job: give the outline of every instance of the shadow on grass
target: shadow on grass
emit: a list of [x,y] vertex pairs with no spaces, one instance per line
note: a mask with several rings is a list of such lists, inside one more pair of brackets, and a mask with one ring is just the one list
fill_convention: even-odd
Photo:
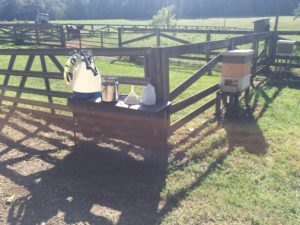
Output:
[[[168,165],[167,156],[158,164],[149,163],[131,156],[138,154],[138,150],[114,141],[107,142],[107,146],[98,146],[93,143],[87,143],[79,149],[73,149],[73,145],[64,141],[72,138],[71,124],[66,124],[61,122],[30,118],[23,114],[17,114],[8,118],[9,111],[3,111],[0,121],[1,129],[0,143],[5,146],[0,152],[0,167],[1,175],[12,181],[20,188],[25,188],[28,193],[17,193],[18,198],[9,206],[8,217],[6,221],[9,224],[40,224],[45,221],[49,221],[54,224],[65,223],[116,224],[157,224],[168,213],[173,211],[192,191],[201,186],[204,181],[222,165],[228,156],[237,148],[241,148],[251,154],[261,155],[266,153],[268,146],[262,132],[257,123],[258,119],[263,116],[267,109],[278,96],[284,87],[299,88],[299,81],[296,85],[292,79],[284,82],[267,81],[265,88],[255,91],[251,97],[252,108],[258,116],[253,116],[242,111],[238,118],[225,120],[222,126],[225,132],[224,136],[202,148],[200,153],[188,155],[188,150],[194,148],[206,138],[221,130],[214,121],[208,121],[188,135],[177,142],[180,151],[174,153],[174,161],[180,161],[172,169],[183,170],[191,163],[202,163],[208,156],[213,158],[205,170],[198,175],[193,183],[181,189],[170,197],[162,204],[160,194],[165,186]],[[39,144],[34,145],[32,138],[37,136],[52,146],[38,151]],[[46,135],[41,138],[41,133],[55,133],[57,137]],[[273,87],[277,89],[270,95],[266,89]],[[23,154],[6,156],[15,150]],[[265,102],[264,106],[260,107],[258,101],[263,98]],[[23,122],[25,126],[11,119],[16,117]],[[41,165],[30,162],[36,159],[42,161]],[[66,156],[60,156],[62,149],[67,151]],[[17,131],[9,135],[7,128]],[[17,165],[25,163],[23,168]],[[119,144],[121,150],[115,149]],[[28,146],[26,141],[32,142]],[[27,126],[32,126],[31,131]],[[45,163],[50,167],[44,167]]]
[[[51,224],[72,223],[107,224],[156,224],[159,217],[157,212],[160,202],[160,194],[165,185],[165,180],[167,169],[167,155],[157,163],[148,161],[140,153],[141,160],[132,156],[137,154],[138,150],[129,146],[123,151],[115,150],[116,142],[112,140],[104,146],[99,146],[92,142],[84,142],[80,149],[73,149],[72,143],[65,144],[66,139],[70,140],[72,135],[71,124],[66,124],[56,120],[47,120],[35,117],[29,117],[19,112],[3,111],[0,122],[2,126],[0,137],[0,147],[5,144],[5,148],[0,151],[1,156],[0,167],[1,175],[12,181],[18,188],[10,186],[10,189],[26,189],[25,193],[11,193],[19,197],[10,205],[6,224],[40,224],[49,220]],[[47,144],[42,150],[41,143],[34,143],[33,137],[37,137]],[[67,150],[66,156],[60,156],[62,150]],[[54,132],[59,138],[51,136]],[[21,154],[11,154],[16,151]],[[30,131],[26,127],[33,127]],[[40,136],[47,133],[51,135]],[[122,150],[126,147],[121,145]],[[9,116],[9,120],[5,119]]]
[[[230,117],[226,117],[221,124],[221,128],[217,126],[213,126],[201,133],[201,130],[205,127],[200,127],[190,134],[177,142],[184,145],[184,148],[177,152],[174,157],[174,166],[171,170],[183,170],[191,164],[204,162],[206,157],[210,156],[214,156],[213,161],[207,166],[205,171],[199,175],[191,185],[183,188],[173,195],[168,198],[164,208],[160,212],[161,217],[171,212],[179,206],[181,202],[189,196],[192,191],[201,186],[203,182],[223,164],[226,159],[235,149],[239,149],[245,152],[259,156],[267,153],[268,144],[258,124],[258,120],[262,117],[284,88],[291,88],[300,89],[300,79],[296,78],[285,78],[287,79],[275,80],[266,80],[259,84],[253,92],[251,96],[250,112],[242,109],[245,107],[238,108],[236,114]],[[188,150],[198,145],[205,139],[222,128],[224,129],[226,135],[211,143],[207,146],[202,148],[200,153],[188,155]],[[269,92],[270,88],[275,89],[275,91]],[[263,103],[262,107],[258,102],[263,99],[260,103]]]
[[[161,217],[172,211],[173,209],[177,208],[182,201],[187,198],[192,191],[201,186],[203,182],[223,164],[226,159],[234,150],[238,148],[250,154],[261,155],[267,152],[268,145],[263,135],[263,133],[259,127],[255,118],[246,114],[242,114],[237,118],[233,119],[227,119],[223,122],[222,127],[215,126],[197,137],[196,133],[192,134],[195,138],[187,145],[185,149],[181,149],[174,157],[174,161],[178,161],[178,162],[173,170],[184,170],[191,163],[199,163],[205,165],[205,157],[213,157],[213,161],[209,164],[204,172],[200,174],[192,184],[185,188],[183,188],[178,192],[168,198],[164,208],[160,212]],[[223,128],[225,131],[226,135],[214,141],[207,146],[202,148],[200,152],[187,157],[188,148],[189,149],[201,143],[204,139]]]

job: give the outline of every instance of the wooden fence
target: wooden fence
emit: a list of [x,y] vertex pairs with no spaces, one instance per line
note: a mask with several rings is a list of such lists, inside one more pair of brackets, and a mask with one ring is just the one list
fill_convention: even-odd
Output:
[[[192,42],[181,38],[178,38],[173,35],[169,35],[172,34],[205,34],[206,36],[206,41],[211,41],[211,35],[216,34],[222,34],[231,35],[229,34],[238,35],[243,35],[253,33],[253,31],[241,30],[222,30],[214,29],[216,30],[210,29],[185,29],[167,28],[169,29],[163,28],[165,29],[159,28],[118,28],[118,37],[119,44],[118,42],[119,47],[120,47],[133,43],[143,40],[148,39],[152,37],[156,37],[156,46],[161,46],[161,38],[164,38],[169,39],[178,43],[179,44],[189,44]],[[126,32],[128,32],[140,34],[146,33],[148,34],[137,38],[136,38],[129,40],[123,41],[122,39],[122,35]]]
[[40,25],[34,24],[0,24],[0,43],[2,44],[13,43],[17,45],[40,45],[54,47],[65,47],[65,35],[64,30],[62,26],[47,24]]
[[[161,45],[160,38],[165,38],[179,43],[180,44],[187,44],[191,42],[175,37],[174,33],[201,34],[206,34],[206,41],[211,41],[210,36],[213,34],[236,34],[241,35],[250,33],[253,31],[235,27],[202,26],[169,26],[171,27],[162,26],[154,27],[150,25],[131,25],[117,24],[113,25],[109,24],[80,24],[84,27],[77,36],[72,40],[67,40],[66,36],[67,36],[66,24],[45,24],[41,25],[33,24],[0,24],[0,43],[32,44],[51,46],[59,46],[63,47],[66,46],[72,48],[76,47],[81,48],[92,47],[90,48],[101,47],[120,47],[143,40],[157,35],[157,46]],[[142,38],[122,41],[122,33],[130,33],[133,35],[144,33],[151,33]],[[71,25],[78,26],[79,24],[68,24]]]
[[[70,96],[70,92],[62,90],[51,90],[51,82],[54,80],[63,80],[63,66],[69,55],[70,49],[56,49],[6,49],[0,50],[0,57],[5,58],[9,61],[6,69],[0,69],[0,74],[4,77],[3,82],[0,86],[1,94],[1,100],[4,101],[14,102],[14,107],[21,103],[21,106],[28,105],[41,108],[51,109],[51,114],[57,114],[55,110],[62,111],[70,111],[66,104],[66,99]],[[136,49],[134,48],[110,49],[105,48],[92,49],[94,56],[141,56],[146,59],[144,76],[138,77],[116,76],[121,84],[146,85],[150,80],[154,83],[157,93],[158,102],[163,102],[167,101],[168,90],[165,78],[168,77],[167,64],[160,57],[161,49],[141,48]],[[38,99],[33,101],[30,96],[26,98],[26,94],[41,96],[47,97],[47,101]],[[10,84],[10,79],[14,79],[17,77],[21,78],[19,86],[14,86]],[[32,84],[32,78],[36,78],[43,79],[45,85],[40,84],[36,85]],[[24,60],[24,56],[27,61],[24,69],[15,69],[15,66],[23,62]],[[54,98],[59,98],[63,104],[59,104],[55,103]],[[21,98],[23,94],[25,94],[25,98]],[[13,92],[8,95],[7,92]]]
[[63,24],[55,24],[58,25],[75,25],[73,26],[83,25],[84,27],[83,31],[90,34],[102,32],[116,32],[119,28],[123,29],[134,29],[138,28],[149,29],[175,29],[183,31],[186,30],[209,30],[230,31],[251,31],[248,29],[238,27],[222,26],[204,26],[182,25],[174,25],[168,26],[164,25],[160,26],[155,26],[147,24],[85,24],[79,23],[81,24],[75,24],[65,23]]
[[[168,28],[164,26],[155,27],[148,25],[106,25],[84,24],[84,28],[83,28],[78,36],[77,41],[75,40],[69,43],[77,44],[80,47],[129,47],[128,44],[136,44],[141,41],[152,38],[152,37],[156,37],[156,46],[162,46],[162,38],[166,39],[171,40],[175,43],[180,44],[187,44],[191,43],[191,41],[176,37],[176,34],[201,34],[206,35],[206,41],[210,41],[213,34],[236,35],[243,35],[253,33],[253,31],[244,29],[233,28],[229,27],[227,29],[223,27],[218,27],[210,26],[212,27],[198,26],[172,26]],[[139,35],[144,34],[144,36],[139,36]],[[199,39],[197,42],[201,41]],[[137,35],[140,37],[136,37]],[[73,25],[77,26],[76,24]]]
[[[276,56],[276,46],[277,40],[299,40],[300,32],[300,31],[279,31],[275,33],[274,32],[273,39],[274,46],[272,46],[272,51],[273,49],[272,56],[273,54],[272,61],[274,66],[280,67],[284,67],[288,66],[285,64],[289,63],[288,67],[293,68],[300,68],[300,55],[298,54],[292,57],[282,56]],[[296,41],[296,47],[299,48],[300,46],[300,41]]]
[[[190,54],[198,54],[204,52],[218,51],[221,52],[227,49],[234,49],[244,45],[251,45],[255,52],[253,59],[252,78],[257,74],[262,72],[271,65],[275,65],[275,53],[274,48],[278,35],[271,32],[251,34],[219,41],[214,41],[195,44],[188,44],[179,46],[150,48],[98,48],[92,49],[95,56],[109,56],[107,57],[133,56],[144,57],[144,74],[140,77],[117,76],[121,84],[144,85],[151,80],[155,87],[157,95],[157,101],[162,104],[168,104],[169,101],[173,102],[192,85],[210,70],[214,68],[221,60],[221,55],[219,54],[212,59],[195,73],[174,89],[170,91],[169,64],[170,58]],[[38,110],[42,108],[50,109],[46,113],[57,114],[61,114],[60,111],[69,111],[65,101],[71,94],[63,90],[53,90],[51,87],[51,80],[63,80],[63,65],[71,49],[61,48],[54,49],[6,49],[0,50],[0,57],[9,57],[7,68],[0,70],[0,74],[4,77],[3,82],[0,86],[1,94],[1,101],[12,102],[14,107],[25,107],[24,105],[31,106]],[[219,90],[219,85],[216,84],[212,86],[176,103],[171,106],[170,115],[175,114],[200,101],[207,97],[211,99],[198,108],[182,118],[170,125],[169,130],[170,134],[174,132],[202,113],[215,105],[216,101],[216,97],[215,93]],[[18,64],[18,58],[27,56],[27,62],[24,69],[15,69],[15,64]],[[43,79],[45,84],[43,90],[40,86],[30,84],[29,78],[36,78]],[[21,79],[18,86],[13,86],[9,81],[14,77],[20,77]],[[39,99],[34,100],[25,94],[47,97],[42,101]],[[56,97],[65,100],[59,104],[56,102]],[[30,87],[26,86],[29,81]],[[37,59],[40,66],[37,66]],[[34,63],[36,68],[32,68]],[[55,70],[49,69],[55,67]]]

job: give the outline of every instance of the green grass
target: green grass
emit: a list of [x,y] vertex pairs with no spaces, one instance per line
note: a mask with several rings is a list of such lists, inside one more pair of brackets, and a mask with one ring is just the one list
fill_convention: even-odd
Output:
[[[221,125],[212,121],[207,123],[212,116],[212,110],[197,118],[170,138],[172,148],[163,187],[160,191],[160,205],[157,210],[157,220],[162,224],[170,225],[175,224],[286,224],[300,224],[300,140],[299,136],[300,128],[300,109],[296,111],[297,104],[300,99],[300,79],[283,79],[279,78],[268,81],[259,87],[252,90],[251,104],[254,110],[253,117],[240,117],[233,121],[224,121]],[[95,61],[103,74],[142,76],[144,71],[143,67],[124,61],[114,61],[114,59],[100,57]],[[173,89],[197,70],[201,63],[187,64],[172,62],[170,69],[170,89]],[[213,76],[204,76],[175,101],[179,101],[220,81],[218,69],[213,72]],[[179,24],[212,25],[222,25],[224,19],[209,19],[205,20],[180,20]],[[244,19],[226,19],[226,25],[249,28],[254,18]],[[293,22],[292,17],[282,17],[280,29],[291,29],[296,30],[299,26],[299,20]],[[51,80],[51,86],[53,90],[72,91],[64,82]],[[203,103],[206,99],[171,117],[173,122]],[[30,79],[26,87],[44,87],[44,81],[40,79]],[[14,69],[24,69],[26,57],[19,57]],[[119,21],[96,21],[102,23],[139,23],[143,24],[148,21]],[[1,56],[0,70],[8,67],[8,57]],[[39,63],[35,62],[32,70],[41,71]],[[128,93],[129,86],[121,86],[121,93]],[[15,85],[19,82],[19,78],[13,77],[10,84]],[[45,101],[48,99],[37,96],[26,96],[27,97]],[[48,71],[56,71],[55,66],[49,63]],[[133,186],[125,188],[133,192],[140,187]],[[66,61],[66,57],[58,57],[61,62]],[[56,103],[66,103],[61,99],[56,99]],[[149,190],[145,187],[144,191],[151,193],[157,190]],[[141,88],[137,88],[137,92],[141,95]],[[0,75],[0,84],[4,77]],[[86,23],[95,21],[82,21]]]
[[[170,209],[164,218],[162,224],[288,224],[300,224],[300,197],[299,193],[300,181],[300,151],[299,129],[300,125],[300,112],[295,113],[297,103],[300,99],[300,80],[292,81],[277,80],[269,82],[257,90],[253,90],[253,94],[258,100],[258,104],[254,114],[254,118],[235,122],[225,122],[221,128],[214,123],[189,139],[193,146],[188,144],[180,158],[173,152],[168,174],[166,187],[163,192],[170,204]],[[210,134],[209,130],[214,130]]]

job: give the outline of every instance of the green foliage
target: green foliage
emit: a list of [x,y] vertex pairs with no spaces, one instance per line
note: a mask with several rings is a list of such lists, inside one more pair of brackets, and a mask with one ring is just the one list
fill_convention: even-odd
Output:
[[296,20],[299,16],[300,18],[300,2],[298,6],[296,9],[295,8],[293,12],[295,17]]
[[152,23],[151,23],[154,27],[163,26],[167,26],[167,28],[168,28],[173,25],[176,25],[176,16],[174,12],[174,6],[166,6],[168,7],[164,7],[158,11],[156,15],[153,16]]
[[[50,14],[51,19],[66,19],[70,20],[89,19],[118,19],[122,18],[131,19],[149,19],[160,9],[168,5],[174,5],[176,10],[174,12],[178,18],[193,18],[230,17],[243,16],[241,17],[252,16],[269,16],[274,15],[276,11],[275,7],[274,0],[245,0],[241,1],[233,0],[218,0],[216,1],[208,0],[123,0],[38,0],[0,0],[0,20],[12,20],[15,18],[19,20],[35,20],[37,10],[47,10]],[[290,0],[286,1],[282,1],[281,10],[282,15],[293,15],[293,9],[297,7],[299,0]]]

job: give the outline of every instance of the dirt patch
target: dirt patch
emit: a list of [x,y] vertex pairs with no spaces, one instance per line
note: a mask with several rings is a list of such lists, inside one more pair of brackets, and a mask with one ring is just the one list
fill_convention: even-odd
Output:
[[149,163],[145,162],[146,154],[133,146],[113,140],[107,140],[101,144],[85,141],[81,143],[80,147],[74,148],[72,132],[72,123],[49,118],[44,118],[19,111],[11,111],[5,108],[1,108],[0,113],[0,218],[0,224],[20,224],[24,225],[41,224],[152,224],[158,223],[159,217],[158,209],[161,203],[160,194],[165,184],[165,180],[167,163],[160,162],[153,166],[153,162]]

